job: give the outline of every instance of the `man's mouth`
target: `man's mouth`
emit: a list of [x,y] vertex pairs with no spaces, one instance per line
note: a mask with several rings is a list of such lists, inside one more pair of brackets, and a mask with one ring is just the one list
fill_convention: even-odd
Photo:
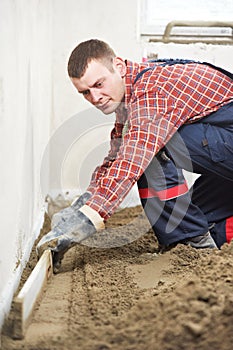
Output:
[[110,100],[107,100],[106,102],[96,105],[97,108],[101,110],[103,110],[107,108]]

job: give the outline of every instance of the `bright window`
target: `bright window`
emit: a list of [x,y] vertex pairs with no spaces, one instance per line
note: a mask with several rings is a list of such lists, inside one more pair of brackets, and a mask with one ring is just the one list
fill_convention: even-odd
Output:
[[223,0],[219,1],[215,0],[207,0],[203,1],[197,0],[170,0],[165,1],[151,0],[141,0],[141,6],[140,10],[141,22],[140,34],[147,36],[162,36],[168,23],[175,21],[177,22],[194,21],[201,21],[218,22],[231,23],[232,25],[227,25],[203,27],[197,25],[191,26],[192,25],[184,26],[174,26],[172,29],[172,34],[179,35],[194,35],[217,36],[227,36],[232,37],[233,18],[233,0]]

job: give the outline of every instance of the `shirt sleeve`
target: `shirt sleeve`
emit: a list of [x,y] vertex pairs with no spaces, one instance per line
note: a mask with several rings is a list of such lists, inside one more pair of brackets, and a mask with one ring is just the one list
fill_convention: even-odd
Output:
[[87,190],[92,193],[96,190],[95,189],[99,184],[102,178],[104,178],[107,174],[108,169],[112,166],[112,164],[116,158],[122,141],[122,131],[124,126],[125,125],[121,123],[116,121],[113,130],[111,131],[110,144],[110,150],[108,154],[104,159],[102,165],[98,166],[93,172],[89,186]]
[[[100,214],[105,220],[112,215],[115,210],[119,205],[142,174],[158,151],[163,147],[170,137],[174,134],[177,129],[176,122],[176,118],[172,118],[167,107],[167,101],[165,96],[160,96],[152,91],[142,93],[136,98],[132,98],[132,102],[128,106],[128,130],[124,136],[118,150],[117,157],[111,163],[109,167],[105,167],[104,172],[99,173],[100,177],[94,181],[96,185],[92,190],[92,196],[86,204],[90,206]],[[157,108],[162,104],[157,102],[160,97],[163,104],[162,108]]]

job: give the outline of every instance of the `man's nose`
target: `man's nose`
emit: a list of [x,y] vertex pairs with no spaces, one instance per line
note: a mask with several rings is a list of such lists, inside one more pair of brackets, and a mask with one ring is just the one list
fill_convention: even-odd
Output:
[[96,90],[93,90],[90,92],[91,96],[91,102],[94,104],[98,104],[101,100],[102,97],[100,91]]

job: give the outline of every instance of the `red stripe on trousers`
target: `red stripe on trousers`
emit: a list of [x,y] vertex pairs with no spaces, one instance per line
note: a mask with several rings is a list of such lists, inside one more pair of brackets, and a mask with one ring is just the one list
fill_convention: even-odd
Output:
[[157,191],[152,188],[143,188],[139,189],[139,195],[141,199],[143,199],[157,197],[161,200],[163,201],[175,198],[188,192],[188,187],[186,181],[185,183],[180,185],[169,188],[164,190],[158,191]]
[[230,218],[226,219],[226,240],[229,244],[230,242],[233,238],[233,217],[228,217]]

